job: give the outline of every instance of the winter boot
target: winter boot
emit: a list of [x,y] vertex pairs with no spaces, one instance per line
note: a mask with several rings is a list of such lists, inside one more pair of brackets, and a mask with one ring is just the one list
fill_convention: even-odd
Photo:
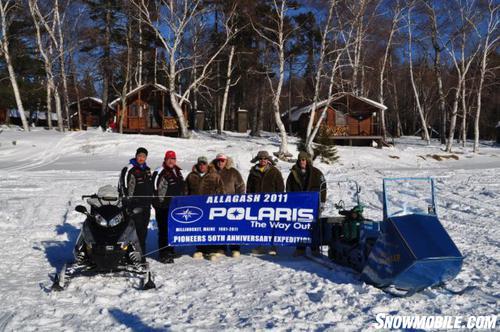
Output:
[[193,256],[193,259],[203,259],[203,252],[199,251],[197,251],[193,254],[192,258]]
[[272,256],[276,256],[277,254],[277,250],[275,246],[271,246],[269,250],[268,249],[268,254]]
[[212,252],[208,254],[207,253],[206,258],[209,260],[213,262],[217,261],[219,256],[217,252]]
[[160,258],[160,262],[164,264],[173,264],[174,262],[174,256],[172,253],[171,255],[167,255],[163,257]]
[[319,257],[321,256],[321,252],[320,252],[319,248],[311,248],[311,254],[315,257]]
[[252,250],[252,254],[258,255],[262,255],[266,253],[265,248],[263,246],[259,246],[253,249]]
[[298,257],[306,255],[305,254],[305,250],[301,248],[297,248],[294,252],[293,255],[294,257]]

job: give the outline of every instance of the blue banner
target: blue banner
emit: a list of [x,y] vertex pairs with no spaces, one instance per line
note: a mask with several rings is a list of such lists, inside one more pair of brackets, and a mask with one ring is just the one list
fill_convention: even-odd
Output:
[[172,198],[169,208],[168,233],[168,243],[173,246],[194,245],[208,245],[241,244],[293,246],[300,244],[311,244],[313,225],[318,219],[319,193],[315,192],[293,192],[291,193],[269,193],[230,195],[178,196]]

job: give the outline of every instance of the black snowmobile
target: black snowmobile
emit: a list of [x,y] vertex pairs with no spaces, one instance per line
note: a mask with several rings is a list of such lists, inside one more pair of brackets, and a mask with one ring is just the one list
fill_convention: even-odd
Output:
[[140,208],[131,210],[127,208],[124,199],[119,197],[117,188],[110,185],[99,188],[97,194],[82,196],[82,199],[86,199],[90,207],[90,212],[82,205],[75,206],[75,210],[87,216],[79,235],[74,250],[75,261],[64,265],[60,272],[56,274],[52,289],[58,291],[63,290],[71,278],[80,275],[93,275],[101,273],[118,272],[129,272],[136,275],[143,275],[142,289],[150,289],[155,287],[148,264],[142,260],[143,254],[140,247],[133,219],[134,215],[143,212]]

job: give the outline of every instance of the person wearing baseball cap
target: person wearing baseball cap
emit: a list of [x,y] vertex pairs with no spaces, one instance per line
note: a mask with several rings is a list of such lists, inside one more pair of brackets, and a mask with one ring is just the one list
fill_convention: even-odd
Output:
[[[122,197],[128,197],[127,207],[131,209],[137,208],[141,208],[142,212],[134,215],[134,221],[143,256],[146,252],[146,243],[147,231],[150,218],[150,213],[153,190],[150,168],[146,164],[148,153],[147,149],[143,147],[139,147],[136,151],[135,158],[130,159],[128,165],[122,169],[119,180],[118,187],[119,192]],[[144,255],[142,260],[145,262]]]
[[168,234],[168,217],[170,201],[173,196],[180,196],[185,194],[185,182],[180,168],[177,164],[176,152],[169,150],[165,154],[163,164],[154,171],[153,176],[153,185],[154,193],[153,206],[155,210],[155,214],[158,227],[158,238],[159,258],[160,262],[168,264],[174,263],[175,252],[173,247],[167,245]]
[[[215,158],[211,163],[211,164],[220,176],[222,180],[225,194],[245,194],[245,184],[243,179],[239,171],[235,168],[233,166],[234,163],[232,159],[223,153],[218,153]],[[230,245],[229,249],[233,258],[238,258],[240,255],[240,246],[236,245]]]

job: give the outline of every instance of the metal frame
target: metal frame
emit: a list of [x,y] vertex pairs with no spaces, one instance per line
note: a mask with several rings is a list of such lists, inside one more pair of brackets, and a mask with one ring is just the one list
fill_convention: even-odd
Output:
[[434,179],[430,177],[403,177],[399,178],[384,178],[383,181],[383,216],[384,220],[390,217],[387,210],[388,205],[387,202],[387,198],[386,183],[390,181],[426,181],[430,182],[431,188],[431,196],[432,206],[434,211],[434,215],[438,216],[437,215],[437,206],[436,201],[435,188]]

